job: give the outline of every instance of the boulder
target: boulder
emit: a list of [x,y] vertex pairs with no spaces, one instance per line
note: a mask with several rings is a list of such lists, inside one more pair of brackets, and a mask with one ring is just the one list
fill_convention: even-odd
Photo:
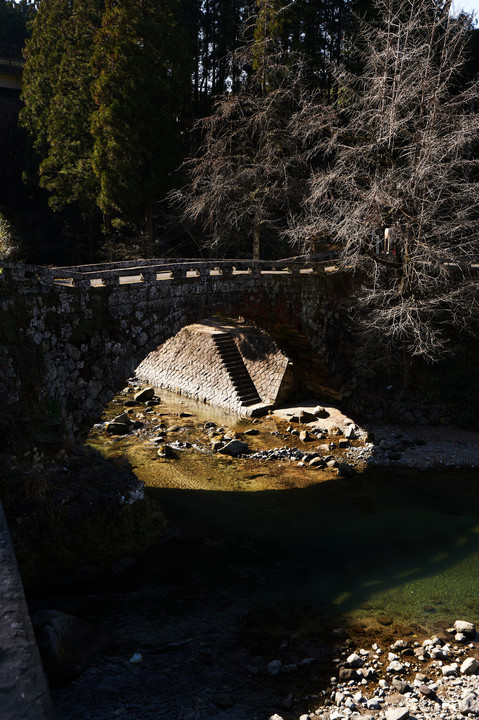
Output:
[[472,657],[469,657],[464,660],[460,667],[461,674],[470,675],[476,674],[479,667],[479,663],[477,659]]
[[456,633],[460,633],[464,634],[468,638],[474,638],[476,633],[476,629],[473,623],[461,620],[457,620],[454,624],[454,628]]
[[471,692],[459,702],[458,709],[461,714],[475,717],[479,716],[479,697],[475,692]]
[[363,666],[363,661],[361,657],[356,653],[352,653],[352,654],[348,656],[347,661],[348,665],[353,668],[358,668]]
[[85,670],[96,656],[107,649],[111,642],[111,637],[100,629],[83,619],[54,610],[44,610],[33,614],[32,622],[45,671],[50,679],[58,681],[71,680]]
[[123,412],[112,420],[112,422],[117,423],[125,424],[127,425],[131,423],[132,422],[127,412]]
[[332,425],[327,428],[328,435],[331,437],[334,436],[341,436],[343,435],[343,431],[338,426]]
[[112,422],[107,423],[106,428],[107,433],[117,435],[124,435],[129,433],[132,426],[131,422],[127,423],[119,422],[112,421]]
[[154,398],[155,391],[153,387],[147,387],[140,391],[134,395],[134,400],[137,402],[145,402]]
[[237,457],[247,453],[249,449],[247,444],[237,439],[233,439],[225,445],[219,450],[222,454],[226,454],[232,457]]
[[337,468],[337,476],[344,478],[353,478],[356,474],[356,473],[353,467],[347,463],[338,463]]
[[409,716],[409,712],[408,708],[404,707],[394,708],[396,707],[391,707],[386,710],[385,717],[386,715],[386,720],[406,720]]
[[313,439],[309,432],[306,430],[302,430],[299,435],[299,437],[300,441],[304,442],[308,442],[312,440]]
[[323,407],[322,406],[318,406],[313,409],[313,411],[315,418],[319,419],[323,419],[329,417],[330,413]]
[[411,686],[405,681],[398,678],[394,678],[392,681],[391,685],[393,686],[395,690],[401,694],[404,694],[411,691]]
[[160,446],[157,452],[157,455],[161,458],[175,458],[177,457],[175,452],[173,448],[169,445],[165,444]]

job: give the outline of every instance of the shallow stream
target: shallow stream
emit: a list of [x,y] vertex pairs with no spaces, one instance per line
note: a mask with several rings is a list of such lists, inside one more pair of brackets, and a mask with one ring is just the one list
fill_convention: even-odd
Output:
[[[367,647],[377,638],[391,639],[444,629],[460,618],[479,623],[479,512],[477,471],[454,470],[425,472],[374,468],[350,480],[337,477],[334,470],[317,470],[290,462],[234,459],[206,450],[211,438],[204,426],[207,420],[239,434],[253,427],[259,434],[244,437],[252,450],[300,443],[286,431],[286,423],[270,415],[253,423],[161,390],[161,403],[139,417],[146,424],[136,436],[108,437],[101,426],[93,430],[88,443],[109,456],[124,456],[162,507],[171,529],[169,540],[137,560],[135,565],[120,575],[108,577],[93,585],[33,599],[34,609],[49,607],[77,614],[112,632],[114,640],[111,650],[74,682],[52,691],[60,720],[101,719],[105,718],[199,720],[204,717],[238,720],[267,719],[273,712],[295,719],[315,705],[331,674],[332,630],[343,626],[361,647]],[[167,442],[176,441],[175,458],[159,458],[153,438],[166,430]],[[297,668],[278,682],[266,672],[267,663],[276,658]],[[119,396],[105,412],[108,419],[119,413],[126,396]],[[142,662],[130,663],[134,653],[140,653]]]

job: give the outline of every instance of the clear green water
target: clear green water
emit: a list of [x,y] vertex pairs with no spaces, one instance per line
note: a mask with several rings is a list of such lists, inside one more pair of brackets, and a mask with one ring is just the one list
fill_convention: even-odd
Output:
[[[232,460],[190,451],[180,453],[176,460],[159,462],[148,443],[128,440],[108,442],[108,452],[125,452],[136,471],[159,501],[172,525],[181,529],[184,539],[222,538],[255,550],[268,581],[245,589],[255,601],[266,606],[270,602],[306,607],[349,623],[362,621],[373,629],[378,618],[388,616],[396,623],[418,623],[429,628],[440,622],[450,624],[458,617],[479,623],[479,479],[477,471],[426,472],[381,470],[366,473],[354,480],[345,480],[324,472],[297,468],[295,464]],[[177,421],[187,426],[176,439],[205,440],[202,428],[206,418],[240,431],[251,423],[161,390],[162,403],[159,407],[167,424]],[[250,445],[261,447],[286,444],[284,437],[271,435],[272,430],[285,431],[283,425],[269,416],[254,426],[261,432],[257,438],[247,438]],[[180,410],[193,414],[186,420],[177,420]],[[251,553],[237,561],[252,564]]]

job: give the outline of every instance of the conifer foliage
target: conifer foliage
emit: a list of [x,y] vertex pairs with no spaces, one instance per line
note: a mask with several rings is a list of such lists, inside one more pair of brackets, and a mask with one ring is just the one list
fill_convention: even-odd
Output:
[[93,168],[100,182],[99,206],[107,214],[122,212],[134,217],[141,207],[146,217],[148,242],[146,251],[149,256],[153,251],[153,202],[164,194],[168,186],[168,176],[177,166],[181,160],[180,131],[178,119],[188,86],[191,67],[178,23],[180,6],[177,0],[137,0],[133,3],[129,0],[107,1],[101,28],[96,36],[93,63],[95,78],[93,89],[96,111],[91,119],[94,139]]

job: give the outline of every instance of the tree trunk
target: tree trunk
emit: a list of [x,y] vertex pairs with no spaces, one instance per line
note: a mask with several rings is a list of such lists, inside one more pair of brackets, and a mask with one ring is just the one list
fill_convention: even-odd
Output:
[[260,225],[258,221],[254,226],[253,235],[253,260],[260,260]]
[[153,205],[149,204],[146,209],[145,214],[146,229],[145,242],[145,258],[152,258],[154,254],[154,233],[153,210]]

